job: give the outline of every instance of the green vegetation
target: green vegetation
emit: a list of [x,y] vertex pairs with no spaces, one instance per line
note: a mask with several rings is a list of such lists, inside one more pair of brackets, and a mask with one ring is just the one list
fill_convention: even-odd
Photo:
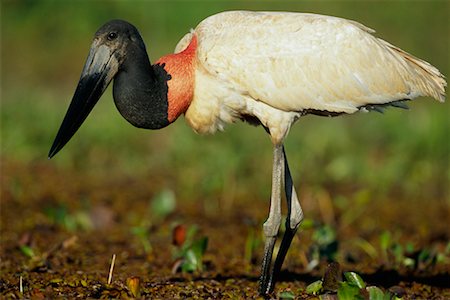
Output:
[[295,295],[291,292],[289,291],[285,291],[283,292],[282,292],[278,294],[278,298],[284,300],[295,299]]
[[46,215],[49,220],[54,224],[60,226],[69,231],[89,230],[93,229],[93,225],[89,215],[89,210],[88,208],[71,213],[70,213],[65,205],[57,206],[53,205],[46,208]]
[[175,235],[181,230],[185,230],[186,232],[185,236],[175,244],[176,248],[174,249],[172,257],[176,260],[173,269],[172,268],[173,273],[177,272],[179,268],[183,272],[193,272],[197,271],[201,272],[204,270],[203,261],[203,257],[207,248],[208,242],[208,238],[204,236],[195,240],[194,238],[198,230],[197,226],[190,226],[187,230],[181,224],[181,228],[180,226],[175,227],[174,232],[174,241],[176,240]]
[[333,295],[337,295],[337,299],[346,300],[355,299],[384,300],[401,299],[403,295],[398,295],[389,291],[384,292],[383,290],[376,286],[368,286],[361,277],[360,275],[354,272],[344,272],[344,280],[340,279],[342,278],[340,267],[336,262],[329,265],[323,278],[308,285],[305,290],[308,295],[320,295],[320,299],[325,299],[325,296]]

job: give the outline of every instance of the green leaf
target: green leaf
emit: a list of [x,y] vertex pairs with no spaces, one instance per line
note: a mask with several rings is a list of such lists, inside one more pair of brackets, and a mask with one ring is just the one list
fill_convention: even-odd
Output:
[[196,233],[197,233],[198,229],[199,228],[195,225],[193,225],[189,227],[186,234],[186,239],[184,245],[182,246],[188,248],[190,247]]
[[174,211],[176,207],[176,203],[175,196],[172,190],[166,189],[159,193],[152,199],[151,208],[151,213],[155,216],[162,219]]
[[245,252],[244,257],[247,262],[251,262],[254,253],[260,244],[261,241],[255,233],[255,230],[252,228],[250,228],[245,242]]
[[57,284],[63,282],[63,279],[61,278],[54,278],[56,279],[51,279],[49,282],[53,284]]
[[396,267],[404,262],[405,255],[404,257],[404,249],[402,245],[395,243],[391,248],[392,254],[394,255]]
[[383,251],[387,251],[391,244],[391,235],[389,231],[384,231],[380,236],[380,246]]
[[145,253],[149,253],[152,252],[152,247],[149,238],[149,231],[147,227],[143,226],[136,226],[131,228],[131,233],[137,237],[143,247]]
[[279,292],[278,297],[280,299],[295,299],[295,295],[290,291],[284,291],[280,293]]
[[314,227],[314,220],[309,218],[305,218],[300,225],[300,229],[302,230],[306,230],[310,229]]
[[418,260],[419,262],[423,262],[427,261],[430,257],[431,255],[429,250],[428,249],[424,249],[422,250],[421,250],[418,256]]
[[405,251],[408,253],[413,253],[414,251],[414,247],[413,243],[409,242],[410,243],[407,243],[405,247]]
[[184,272],[193,272],[197,270],[198,268],[198,260],[194,252],[192,249],[188,249],[185,254],[184,256],[184,260],[181,267],[183,273]]
[[198,240],[193,243],[191,248],[194,253],[198,259],[199,258],[201,260],[207,248],[208,242],[208,238],[206,237],[204,237]]
[[202,262],[203,256],[206,250],[208,242],[208,238],[207,237],[203,237],[192,244],[191,250],[194,254],[196,259],[196,269],[200,271],[204,270],[203,269],[203,264]]
[[328,245],[335,241],[336,239],[336,232],[331,226],[325,225],[319,228],[313,233],[312,238],[318,245]]
[[20,246],[20,249],[23,254],[29,258],[31,258],[35,256],[33,249],[30,247],[25,245],[21,245],[23,246]]
[[389,300],[391,296],[389,292],[385,293],[379,288],[375,286],[370,286],[365,289],[368,291],[369,295],[369,300]]
[[317,295],[322,289],[322,280],[318,280],[310,284],[306,287],[306,293],[308,294]]
[[348,300],[359,299],[363,299],[361,295],[360,294],[360,289],[356,286],[347,282],[342,282],[339,288],[337,293],[338,297],[339,300]]
[[411,258],[407,257],[405,257],[402,262],[405,267],[414,268],[415,264],[415,260]]
[[348,283],[352,284],[358,287],[358,288],[362,289],[366,287],[366,285],[362,278],[357,273],[353,272],[344,272],[344,275]]
[[318,247],[319,255],[319,259],[325,258],[330,261],[334,261],[336,257],[337,253],[338,243],[336,239],[336,233],[335,229],[328,225],[323,225],[315,230],[313,233],[312,238],[316,247]]
[[354,241],[355,246],[359,247],[360,248],[368,255],[373,259],[377,259],[378,257],[378,253],[375,247],[366,240],[365,240],[361,238],[356,238]]

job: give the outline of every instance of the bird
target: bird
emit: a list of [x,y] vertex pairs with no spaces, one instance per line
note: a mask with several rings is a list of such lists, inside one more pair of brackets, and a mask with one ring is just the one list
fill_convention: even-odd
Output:
[[[426,96],[445,102],[445,77],[434,66],[375,36],[375,31],[358,22],[338,17],[308,13],[290,12],[226,11],[209,16],[188,32],[177,44],[173,53],[163,56],[152,65],[143,38],[135,26],[124,20],[112,20],[101,26],[95,34],[74,95],[48,154],[49,159],[64,147],[85,120],[108,86],[113,81],[113,99],[120,114],[135,127],[147,129],[161,129],[171,124],[182,115],[193,130],[202,135],[224,130],[227,124],[242,121],[263,127],[268,134],[273,145],[272,183],[269,214],[262,227],[265,238],[258,291],[262,295],[270,295],[273,291],[286,255],[297,230],[304,216],[293,182],[284,146],[284,141],[292,125],[307,114],[330,117],[365,111],[381,111],[389,106],[406,108],[405,102],[421,96]],[[286,226],[276,257],[273,261],[273,253],[281,221],[281,202],[283,188],[286,196],[287,207]]]

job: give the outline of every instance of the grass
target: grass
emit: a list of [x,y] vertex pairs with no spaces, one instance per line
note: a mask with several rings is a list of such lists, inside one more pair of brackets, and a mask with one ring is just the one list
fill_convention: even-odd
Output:
[[308,295],[319,295],[320,298],[327,295],[337,295],[337,299],[362,299],[377,300],[402,299],[404,295],[404,290],[398,287],[391,288],[392,291],[384,291],[376,286],[368,286],[361,277],[360,275],[354,272],[343,272],[344,278],[343,280],[339,264],[335,263],[328,264],[328,266],[323,278],[308,285],[305,290]]

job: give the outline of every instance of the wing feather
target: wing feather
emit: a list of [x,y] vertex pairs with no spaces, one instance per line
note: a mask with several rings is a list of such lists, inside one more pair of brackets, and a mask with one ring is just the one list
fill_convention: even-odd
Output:
[[311,14],[271,12],[248,12],[240,11],[222,13],[210,17],[201,22],[194,31],[198,39],[197,62],[205,71],[223,81],[227,82],[238,91],[275,108],[286,111],[321,110],[350,113],[367,104],[381,104],[403,99],[411,99],[420,95],[430,96],[443,101],[446,83],[439,71],[431,65],[372,35],[373,30],[356,22],[334,17]]

